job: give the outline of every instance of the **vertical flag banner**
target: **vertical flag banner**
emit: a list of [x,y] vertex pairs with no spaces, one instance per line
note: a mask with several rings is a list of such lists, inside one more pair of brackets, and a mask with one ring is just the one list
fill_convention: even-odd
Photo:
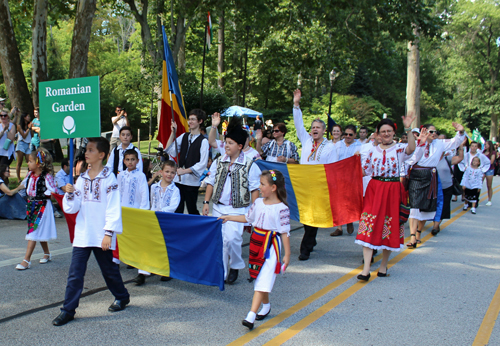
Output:
[[[173,107],[175,121],[177,125],[176,138],[189,130],[186,111],[185,108],[180,84],[173,59],[172,53],[169,46],[164,27],[162,26],[164,48],[164,52],[162,86],[162,97],[160,119],[159,129],[157,138],[162,144],[164,148],[171,134],[172,109]],[[172,105],[170,102],[170,91],[172,94]]]
[[286,184],[287,200],[290,210],[291,219],[313,227],[328,228],[357,221],[360,219],[363,203],[363,189],[361,164],[359,156],[354,156],[334,163],[323,165],[303,165],[278,163],[261,160],[254,161],[261,170],[279,170],[284,176]]
[[224,272],[222,250],[222,221],[214,217],[160,212],[122,207],[122,215],[123,233],[117,236],[119,251],[119,259],[124,263],[149,272],[193,283],[219,287],[220,290],[224,290]]
[[207,29],[207,34],[206,38],[207,50],[209,50],[210,49],[213,35],[212,34],[212,25],[210,12],[208,12],[208,17],[207,15],[208,20]]

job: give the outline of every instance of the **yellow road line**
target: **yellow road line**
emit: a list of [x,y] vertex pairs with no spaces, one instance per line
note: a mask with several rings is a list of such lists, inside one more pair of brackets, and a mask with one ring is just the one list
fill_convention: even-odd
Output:
[[[377,278],[376,272],[372,272],[373,279],[367,283],[357,282],[353,285],[319,308],[311,313],[307,316],[268,342],[264,344],[265,346],[280,345],[284,343],[303,330],[311,324],[330,311],[365,286]],[[389,261],[388,268],[391,267],[411,253],[413,249],[406,249]],[[443,224],[443,229],[451,224],[467,213],[467,211],[463,211],[458,214]],[[430,232],[421,240],[423,244],[433,236]],[[500,309],[500,292],[499,294],[499,300],[496,305],[498,305],[498,310],[494,310],[495,316],[497,316]],[[494,192],[494,194],[499,191],[498,190]],[[431,224],[425,229],[429,228]]]
[[472,345],[474,346],[485,345],[489,344],[489,340],[497,319],[500,312],[500,285],[499,285],[486,313],[478,331],[475,339]]
[[[239,338],[228,344],[228,346],[243,345],[247,343],[266,332],[297,312],[338,287],[357,275],[363,269],[363,265],[361,265],[325,287],[271,319],[249,332]],[[297,328],[297,332],[290,336],[287,340],[335,307],[360,289],[366,285],[366,283],[356,282],[355,284],[344,291],[335,298],[306,317],[307,318],[329,303],[332,306],[328,309],[324,310],[324,313],[320,313],[312,320],[301,328]],[[388,262],[388,269],[396,263],[408,255],[413,249],[407,249],[395,257]],[[445,228],[450,224],[466,213],[466,211],[463,211],[443,224],[441,229]],[[430,233],[422,239],[420,246],[433,236]],[[275,345],[271,342],[287,331],[285,331],[267,343],[266,345]],[[382,259],[382,254],[374,258],[374,263]],[[291,329],[296,329],[303,319],[290,328]],[[452,210],[452,214],[462,208],[462,205]],[[429,223],[424,229],[424,231],[430,228],[433,223]],[[494,194],[500,190],[500,185],[494,189]],[[410,237],[406,237],[405,242],[409,241]],[[372,272],[376,279],[376,272]],[[339,302],[334,302],[338,298]],[[482,193],[483,196],[487,193]]]

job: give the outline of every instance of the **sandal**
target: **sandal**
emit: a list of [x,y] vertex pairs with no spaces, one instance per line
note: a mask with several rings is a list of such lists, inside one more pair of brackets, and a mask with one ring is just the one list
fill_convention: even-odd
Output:
[[[405,245],[409,248],[413,248],[411,247],[416,248],[417,246],[417,242],[413,243],[411,241]],[[416,234],[411,234],[411,237],[416,237]]]
[[22,259],[24,260],[20,263],[25,262],[27,263],[27,266],[23,266],[22,264],[16,264],[18,265],[14,268],[18,270],[23,270],[30,269],[31,265],[31,262],[26,260],[27,259]]
[[[416,243],[419,244],[421,244],[421,240],[420,239],[416,239]],[[420,234],[418,235],[420,235],[422,231],[419,231],[418,228],[416,232]]]

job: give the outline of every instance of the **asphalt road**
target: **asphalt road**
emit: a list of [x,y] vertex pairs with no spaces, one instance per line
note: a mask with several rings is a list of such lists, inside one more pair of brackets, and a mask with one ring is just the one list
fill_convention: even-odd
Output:
[[[121,272],[131,296],[131,304],[124,312],[110,313],[106,310],[113,301],[93,257],[89,260],[84,293],[74,321],[62,327],[53,327],[51,322],[58,314],[63,300],[71,251],[65,219],[56,219],[58,239],[49,243],[54,259],[47,264],[38,264],[43,252],[39,245],[35,250],[31,269],[17,272],[13,267],[22,260],[26,248],[25,233],[27,228],[25,221],[0,220],[0,345],[85,345],[89,344],[128,345],[264,345],[462,345],[481,344],[500,345],[500,326],[495,324],[500,308],[500,244],[498,240],[500,205],[500,192],[493,196],[493,206],[487,208],[482,201],[476,215],[461,211],[461,203],[452,203],[453,215],[435,238],[427,230],[423,232],[424,242],[419,248],[392,254],[388,278],[376,278],[380,257],[373,267],[372,277],[368,283],[360,283],[355,279],[361,270],[362,248],[354,243],[354,236],[329,237],[332,228],[319,230],[318,244],[308,261],[298,261],[299,247],[303,231],[300,224],[294,222],[291,236],[292,262],[286,273],[278,277],[271,298],[272,310],[268,319],[256,323],[256,328],[251,332],[240,324],[250,307],[254,286],[247,281],[248,273],[241,270],[238,281],[221,292],[217,288],[192,284],[176,280],[161,282],[158,277],[149,278],[144,286],[136,287],[130,280],[138,274],[122,265]],[[500,178],[494,177],[495,191],[500,191]],[[242,249],[245,259],[248,255],[248,245]]]

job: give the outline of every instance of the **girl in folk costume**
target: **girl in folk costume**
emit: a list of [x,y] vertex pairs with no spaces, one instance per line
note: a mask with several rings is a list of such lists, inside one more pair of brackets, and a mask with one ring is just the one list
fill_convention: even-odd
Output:
[[411,240],[406,246],[416,248],[417,243],[420,239],[420,235],[426,221],[434,219],[437,207],[438,179],[438,175],[436,167],[446,151],[456,149],[463,142],[465,135],[463,126],[454,122],[453,125],[457,132],[456,136],[452,140],[444,139],[437,139],[438,136],[436,128],[431,124],[423,125],[422,129],[428,129],[429,135],[425,143],[424,153],[420,159],[414,155],[407,163],[413,166],[410,171],[408,188],[409,192],[410,211],[409,222],[411,236]]
[[22,262],[16,266],[16,269],[21,270],[29,269],[31,265],[30,259],[36,245],[39,240],[45,255],[40,260],[41,265],[51,261],[51,256],[47,242],[52,239],[56,239],[57,235],[55,222],[51,200],[51,193],[55,193],[57,189],[52,173],[53,168],[52,163],[52,156],[44,149],[40,148],[29,153],[28,168],[30,171],[22,183],[26,188],[26,193],[28,197],[27,209],[28,231],[25,239],[28,240],[27,250],[24,258]]
[[[255,278],[254,293],[251,309],[247,316],[241,323],[250,329],[254,327],[254,321],[264,319],[270,312],[269,294],[272,290],[277,274],[286,269],[290,261],[290,243],[289,239],[290,225],[290,212],[286,202],[285,180],[281,172],[275,170],[263,171],[260,180],[260,190],[263,198],[259,198],[255,201],[246,215],[232,216],[233,215],[220,216],[225,221],[248,222],[252,224],[255,229],[251,236],[249,254],[249,268],[251,277]],[[280,262],[281,242],[286,250],[283,259],[283,267]],[[261,311],[257,312],[262,303]]]
[[[413,155],[421,156],[423,152],[423,146],[419,146],[415,152],[416,145],[415,138],[410,134],[408,138],[408,144],[396,143],[393,139],[396,127],[393,121],[389,119],[383,119],[377,126],[377,133],[380,144],[373,146],[362,153],[362,166],[365,175],[372,176],[365,193],[363,210],[355,243],[363,246],[364,268],[358,278],[359,280],[368,281],[370,277],[370,267],[373,250],[383,250],[383,257],[379,271],[378,276],[383,277],[387,276],[387,264],[391,251],[400,251],[404,241],[404,225],[400,221],[400,206],[407,194],[400,180],[400,170],[403,163]],[[403,120],[405,131],[409,133],[411,124],[415,117],[408,114]],[[427,134],[425,129],[421,139],[426,139]]]
[[[213,203],[213,216],[218,217],[224,215],[245,215],[251,203],[255,201],[259,195],[259,182],[260,170],[249,157],[245,156],[242,150],[248,135],[246,131],[242,129],[240,119],[233,117],[228,126],[225,141],[226,153],[213,162],[210,169],[203,208],[203,215],[208,215],[210,199]],[[223,258],[225,275],[228,284],[234,283],[238,276],[238,270],[246,267],[241,255],[243,224],[232,222],[227,222],[222,226],[223,244]]]
[[479,192],[482,186],[482,181],[483,173],[480,167],[481,163],[480,158],[476,156],[473,158],[470,166],[466,168],[461,183],[463,187],[465,196],[465,203],[463,209],[465,212],[468,208],[468,204],[472,203],[471,213],[476,215],[476,207],[479,200]]

